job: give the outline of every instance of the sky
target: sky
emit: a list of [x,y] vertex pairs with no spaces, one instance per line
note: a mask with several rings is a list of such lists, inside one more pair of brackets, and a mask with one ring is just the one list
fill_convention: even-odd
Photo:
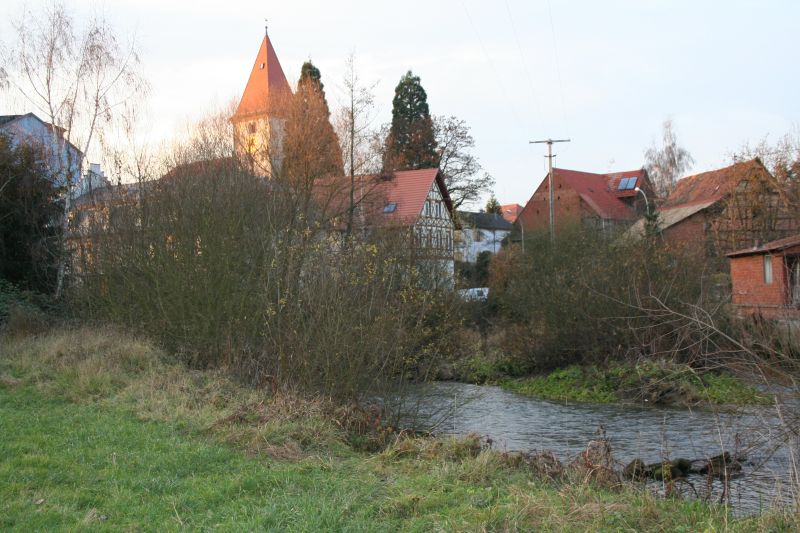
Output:
[[[658,139],[663,121],[670,118],[679,141],[696,159],[691,174],[730,164],[733,153],[745,144],[775,139],[800,129],[800,50],[796,36],[800,1],[574,0],[409,0],[404,2],[352,1],[126,0],[66,1],[79,20],[93,13],[102,13],[124,39],[135,39],[151,91],[141,113],[147,113],[145,140],[155,143],[179,135],[190,122],[242,95],[264,32],[264,18],[268,19],[269,34],[289,82],[297,81],[302,63],[310,58],[321,71],[331,108],[344,100],[342,81],[348,56],[354,54],[359,77],[368,84],[375,83],[376,125],[390,121],[394,87],[408,69],[420,77],[433,115],[452,115],[467,121],[476,142],[475,153],[496,182],[495,193],[501,203],[525,203],[546,174],[546,147],[528,142],[548,138],[569,138],[572,142],[555,146],[556,166],[595,173],[641,168],[645,150]],[[8,46],[14,37],[10,24],[25,4],[35,11],[42,3],[34,1],[4,0],[0,6],[0,40]],[[4,95],[0,97],[0,114],[25,111],[12,106],[20,105]]]

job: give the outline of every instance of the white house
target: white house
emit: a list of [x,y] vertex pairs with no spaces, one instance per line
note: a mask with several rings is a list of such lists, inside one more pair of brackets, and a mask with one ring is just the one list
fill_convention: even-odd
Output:
[[458,215],[461,223],[461,228],[457,233],[456,260],[467,263],[475,263],[479,254],[483,252],[497,253],[501,248],[503,240],[512,232],[513,225],[498,214],[490,213],[460,211]]
[[64,138],[64,130],[44,121],[33,113],[29,113],[22,115],[0,115],[0,133],[7,135],[11,140],[12,146],[23,144],[33,145],[39,147],[44,155],[46,164],[51,174],[50,178],[55,186],[61,187],[69,184],[73,186],[79,182],[80,178],[81,164],[83,155],[80,150]]

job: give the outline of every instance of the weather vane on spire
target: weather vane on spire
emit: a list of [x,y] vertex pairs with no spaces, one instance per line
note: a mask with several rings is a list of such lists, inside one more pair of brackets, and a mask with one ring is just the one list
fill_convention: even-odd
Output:
[[268,19],[266,18],[264,19],[265,25],[265,35],[269,36],[268,35]]

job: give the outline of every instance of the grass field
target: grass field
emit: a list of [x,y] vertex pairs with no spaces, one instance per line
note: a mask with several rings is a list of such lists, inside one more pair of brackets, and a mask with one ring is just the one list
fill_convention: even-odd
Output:
[[318,400],[305,400],[243,388],[220,372],[189,371],[149,344],[115,332],[82,330],[72,333],[57,332],[35,338],[0,340],[0,529],[16,531],[147,531],[215,529],[237,531],[650,531],[794,530],[797,518],[788,513],[733,522],[723,509],[700,503],[656,498],[635,487],[604,487],[572,477],[558,481],[542,478],[508,461],[502,453],[478,448],[473,440],[392,439],[378,452],[359,451],[333,408]]

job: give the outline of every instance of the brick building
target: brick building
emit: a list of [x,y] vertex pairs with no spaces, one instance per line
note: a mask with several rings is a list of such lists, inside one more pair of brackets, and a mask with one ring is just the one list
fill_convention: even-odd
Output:
[[513,204],[506,204],[501,206],[501,214],[504,219],[513,225],[524,207],[520,205],[515,203]]
[[[658,209],[658,225],[664,240],[670,245],[693,249],[709,258],[723,257],[727,254],[765,240],[782,238],[797,232],[799,222],[792,215],[785,197],[782,193],[783,186],[757,158],[749,161],[739,162],[723,168],[686,177],[680,180],[670,195]],[[641,219],[628,230],[628,235],[638,237],[644,234],[645,222]]]
[[[580,225],[608,230],[629,225],[637,218],[637,214],[644,214],[644,200],[636,190],[637,186],[646,192],[651,190],[645,170],[640,170],[607,174],[600,174],[553,168],[553,177],[555,224],[557,233],[563,227]],[[516,225],[525,232],[549,231],[549,179],[544,179],[517,217]]]
[[771,242],[761,246],[737,251],[729,254],[732,286],[732,303],[743,316],[758,315],[767,318],[787,318],[800,321],[800,234],[791,237]]

